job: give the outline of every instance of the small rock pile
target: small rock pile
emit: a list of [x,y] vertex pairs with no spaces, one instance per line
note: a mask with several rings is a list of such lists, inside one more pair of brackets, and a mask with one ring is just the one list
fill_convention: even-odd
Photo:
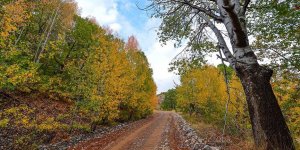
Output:
[[219,150],[222,148],[216,147],[215,147],[205,144],[203,139],[200,138],[195,131],[195,130],[191,128],[189,124],[178,114],[176,114],[174,115],[175,125],[180,135],[181,140],[185,142],[182,143],[182,147],[187,147],[188,149],[195,150]]

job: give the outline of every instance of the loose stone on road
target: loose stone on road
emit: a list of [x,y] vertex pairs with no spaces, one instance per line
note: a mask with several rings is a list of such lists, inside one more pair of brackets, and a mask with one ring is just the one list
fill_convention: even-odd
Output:
[[152,116],[146,119],[139,121],[133,123],[121,129],[116,130],[102,136],[98,138],[94,138],[81,142],[74,146],[69,148],[69,150],[181,150],[198,149],[202,149],[208,146],[201,143],[202,141],[190,127],[186,123],[179,115],[174,112],[156,111]]

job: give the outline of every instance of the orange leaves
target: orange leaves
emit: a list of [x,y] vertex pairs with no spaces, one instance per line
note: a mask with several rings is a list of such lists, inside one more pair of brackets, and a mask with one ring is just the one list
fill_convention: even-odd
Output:
[[18,0],[3,6],[4,14],[0,16],[2,18],[0,24],[0,34],[1,38],[7,38],[10,34],[11,33],[15,31],[21,26],[23,26],[26,20],[30,17],[30,13],[28,11],[28,4],[23,0]]
[[128,50],[138,51],[139,49],[139,45],[137,40],[135,36],[131,35],[133,36],[131,36],[128,38],[128,42],[126,44],[125,48],[128,52]]
[[73,0],[68,0],[64,2],[61,7],[61,12],[60,19],[61,17],[61,22],[65,28],[70,29],[72,27],[74,15],[76,14],[78,9],[77,6],[76,2]]

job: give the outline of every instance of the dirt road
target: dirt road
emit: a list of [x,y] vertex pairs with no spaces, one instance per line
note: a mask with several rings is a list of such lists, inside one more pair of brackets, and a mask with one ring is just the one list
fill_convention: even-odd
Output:
[[123,129],[115,131],[104,136],[100,138],[96,138],[86,141],[80,143],[69,149],[80,150],[151,150],[162,149],[166,150],[170,149],[174,150],[181,149],[176,141],[177,136],[176,130],[174,126],[173,112],[165,112],[159,111],[155,112],[153,116],[148,118],[141,122],[135,123]]

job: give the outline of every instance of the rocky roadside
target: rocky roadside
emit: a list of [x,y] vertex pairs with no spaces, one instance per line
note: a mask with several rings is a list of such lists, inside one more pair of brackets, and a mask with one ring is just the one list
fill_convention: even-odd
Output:
[[[205,143],[204,139],[200,138],[197,133],[180,115],[176,113],[172,113],[172,117],[169,118],[168,123],[164,128],[164,132],[160,147],[157,148],[160,150],[220,150],[221,148],[210,145]],[[141,126],[149,120],[147,119],[143,119],[141,120],[129,123],[125,123],[112,127],[105,127],[98,129],[94,132],[89,134],[82,135],[74,137],[69,140],[54,144],[47,145],[43,145],[38,148],[41,150],[58,150],[56,149],[63,150],[68,149],[73,146],[85,141],[104,137],[109,134],[115,132],[127,132],[132,129],[138,126]]]
[[191,128],[190,124],[186,122],[183,118],[183,117],[176,113],[173,117],[174,119],[174,125],[177,130],[179,134],[180,141],[182,141],[181,146],[182,147],[186,147],[187,149],[194,150],[218,150],[222,149],[220,147],[216,147],[209,145],[204,142],[204,139],[200,138],[196,132],[193,128]]
[[125,123],[112,127],[103,127],[93,132],[88,134],[84,134],[77,136],[73,137],[68,140],[53,144],[46,145],[42,145],[37,149],[42,150],[64,150],[81,142],[82,141],[84,141],[95,138],[99,138],[111,132],[122,129],[122,128],[126,127],[131,123]]
[[125,132],[125,130],[129,130],[134,127],[137,126],[139,126],[143,124],[148,120],[152,118],[151,117],[147,117],[149,118],[139,120],[134,122],[130,122],[122,123],[118,125],[111,127],[102,127],[95,130],[95,131],[88,134],[82,134],[78,136],[73,137],[68,140],[53,144],[39,146],[38,150],[65,150],[70,148],[82,142],[87,141],[93,139],[101,138],[111,133],[118,132]]

